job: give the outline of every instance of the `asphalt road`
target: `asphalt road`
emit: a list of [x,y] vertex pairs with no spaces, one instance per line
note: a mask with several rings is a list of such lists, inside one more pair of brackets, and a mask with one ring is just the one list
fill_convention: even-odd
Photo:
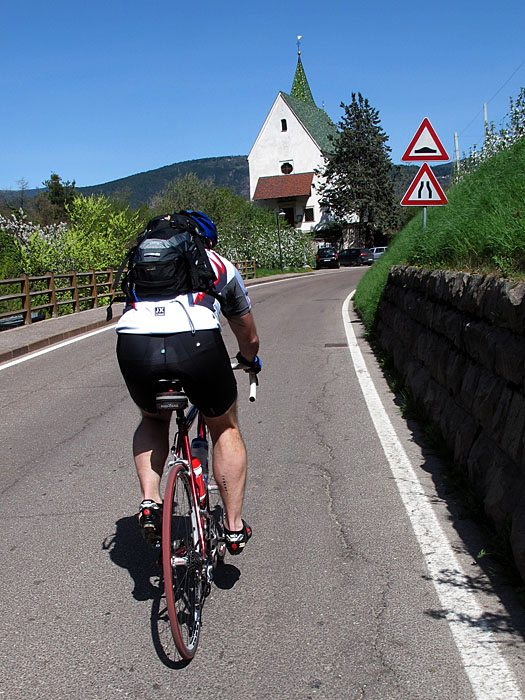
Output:
[[[179,663],[169,637],[154,555],[142,543],[135,516],[140,498],[131,456],[131,439],[138,413],[128,396],[117,367],[112,329],[3,370],[0,364],[0,437],[1,569],[0,700],[84,700],[204,698],[329,698],[379,700],[518,700],[522,696],[524,615],[508,585],[490,582],[475,558],[484,541],[446,489],[438,462],[421,444],[416,426],[406,426],[353,316],[349,318],[371,379],[410,462],[418,473],[418,496],[427,500],[462,569],[453,572],[443,564],[436,577],[428,562],[442,551],[423,551],[385,449],[375,429],[361,387],[349,350],[342,306],[365,270],[349,268],[249,287],[262,346],[263,371],[256,404],[247,402],[248,383],[239,378],[241,424],[249,453],[249,479],[244,512],[255,533],[242,557],[228,558],[205,605],[200,645],[192,664]],[[446,610],[438,595],[442,588],[475,598],[482,614],[472,616],[463,596]],[[500,667],[477,655],[486,648],[509,674],[502,679]],[[229,330],[224,334],[232,356],[236,350]],[[468,631],[465,651],[460,631]]]

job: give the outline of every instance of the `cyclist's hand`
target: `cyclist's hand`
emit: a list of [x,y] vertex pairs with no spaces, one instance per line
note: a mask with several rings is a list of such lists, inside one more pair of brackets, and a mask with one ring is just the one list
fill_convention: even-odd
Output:
[[251,374],[257,375],[261,371],[262,367],[260,358],[257,355],[252,362],[248,361],[239,351],[236,356],[237,362],[244,366],[245,371]]

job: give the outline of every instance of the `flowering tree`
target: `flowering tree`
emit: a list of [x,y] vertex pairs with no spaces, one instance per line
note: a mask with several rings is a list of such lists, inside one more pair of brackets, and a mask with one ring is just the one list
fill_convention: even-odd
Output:
[[[11,268],[8,274],[17,276],[22,271],[34,275],[41,274],[49,270],[61,270],[67,263],[66,254],[64,246],[64,238],[67,228],[66,223],[53,224],[42,226],[28,221],[27,214],[21,209],[8,218],[0,214],[0,230],[10,241],[10,249],[12,253],[16,250],[16,264],[18,269]],[[2,268],[6,265],[6,261],[0,256],[0,269],[3,274],[7,274]]]
[[515,101],[510,97],[510,105],[509,122],[497,132],[493,121],[487,126],[484,143],[482,147],[478,149],[476,144],[472,147],[468,156],[463,155],[459,169],[456,164],[455,182],[460,181],[463,177],[476,169],[479,165],[499,152],[508,148],[525,136],[525,88],[521,88],[520,93]]

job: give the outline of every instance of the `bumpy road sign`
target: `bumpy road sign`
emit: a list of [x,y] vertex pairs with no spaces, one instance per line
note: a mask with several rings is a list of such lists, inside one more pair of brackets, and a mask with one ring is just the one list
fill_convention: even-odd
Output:
[[428,118],[425,118],[416,132],[401,160],[404,162],[442,161],[448,161],[449,157],[446,151],[438,137]]

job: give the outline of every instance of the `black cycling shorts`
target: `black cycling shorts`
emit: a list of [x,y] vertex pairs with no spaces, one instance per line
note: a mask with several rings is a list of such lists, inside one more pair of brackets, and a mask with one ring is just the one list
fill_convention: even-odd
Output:
[[186,394],[205,416],[214,417],[222,415],[230,408],[237,397],[237,386],[227,351],[219,329],[161,335],[148,335],[119,333],[117,343],[117,357],[121,371],[133,401],[142,409],[150,413],[156,413],[155,397],[157,380],[176,378],[180,379]]

